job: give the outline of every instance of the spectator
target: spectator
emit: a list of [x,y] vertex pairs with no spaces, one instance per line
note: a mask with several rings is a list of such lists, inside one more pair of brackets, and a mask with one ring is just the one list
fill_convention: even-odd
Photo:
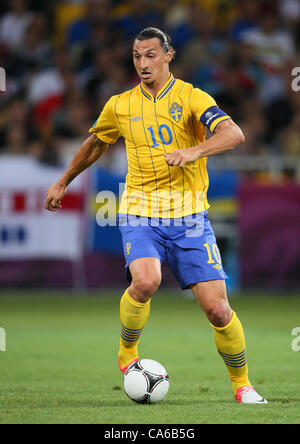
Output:
[[243,41],[253,47],[258,61],[263,65],[268,72],[278,72],[286,62],[294,56],[295,50],[292,38],[290,34],[279,26],[279,19],[275,12],[267,11],[263,9],[260,16],[260,24],[259,28],[248,31],[243,34]]
[[85,12],[82,18],[72,23],[69,27],[67,33],[67,38],[68,46],[70,47],[76,44],[83,44],[90,40],[91,40],[93,29],[98,22],[103,23],[107,22],[109,20],[110,12],[110,4],[109,0],[87,0],[85,3]]
[[161,16],[151,7],[151,2],[148,0],[131,0],[130,5],[130,12],[123,17],[115,21],[114,26],[117,30],[120,29],[122,30],[124,38],[130,40],[134,38],[141,30],[150,26],[159,27],[163,27],[163,20]]
[[43,15],[40,14],[35,16],[27,27],[25,32],[23,41],[18,52],[18,57],[19,63],[24,65],[23,69],[30,69],[35,68],[40,69],[44,67],[48,64],[50,59],[52,55],[52,49],[46,34],[46,27],[47,27],[45,19]]
[[[30,141],[37,140],[40,135],[37,129],[34,125],[33,121],[31,117],[30,110],[23,97],[21,96],[17,96],[11,100],[7,106],[5,112],[2,117],[2,125],[0,128],[0,140],[3,141],[2,144],[5,148],[6,131],[7,127],[12,129],[15,125],[19,127],[26,128],[27,139]],[[1,145],[0,148],[1,151]]]
[[[108,97],[130,88],[139,82],[132,65],[132,39],[138,31],[148,26],[158,26],[168,31],[174,39],[172,43],[177,51],[176,60],[172,65],[172,73],[212,94],[219,105],[240,124],[246,135],[246,143],[236,153],[258,154],[277,153],[298,155],[300,93],[291,93],[291,66],[300,66],[295,57],[300,40],[300,13],[299,0],[254,1],[214,0],[152,2],[148,0],[133,0],[126,2],[115,0],[90,0],[79,5],[76,1],[66,10],[62,7],[60,27],[51,28],[51,23],[62,6],[62,2],[52,2],[46,7],[24,0],[11,0],[0,20],[0,64],[6,68],[6,92],[0,95],[0,151],[26,153],[45,162],[54,163],[71,155],[83,139]],[[124,146],[121,142],[105,154],[105,165],[125,171]],[[34,11],[40,9],[40,13],[33,12],[28,5],[34,5]],[[13,136],[12,125],[16,125],[16,134]],[[234,17],[228,27],[228,17]],[[72,22],[67,28],[62,25]]]
[[10,9],[3,17],[0,21],[0,40],[9,50],[13,50],[19,48],[23,41],[24,36],[27,28],[33,17],[33,14],[27,10],[26,0],[10,0]]
[[195,23],[194,17],[199,17],[199,12],[200,10],[197,4],[189,3],[187,12],[184,17],[187,17],[174,28],[169,31],[171,36],[173,45],[176,50],[180,54],[182,49],[195,37],[195,32],[193,26]]
[[240,155],[244,154],[249,155],[263,155],[268,153],[268,148],[265,142],[265,137],[267,129],[266,122],[264,114],[264,110],[259,101],[254,98],[249,98],[244,100],[241,105],[243,112],[240,118],[240,126],[245,136],[245,143],[239,147],[238,154]]
[[67,54],[63,51],[56,53],[55,65],[41,71],[37,71],[31,78],[28,85],[28,94],[27,98],[33,109],[33,116],[35,121],[41,130],[45,131],[48,126],[53,113],[62,106],[64,93],[70,88],[74,86],[75,79],[72,73]]
[[282,131],[281,136],[281,143],[283,147],[283,154],[290,156],[298,156],[299,158],[300,152],[300,112],[298,111],[294,116],[290,125]]
[[18,155],[26,153],[27,139],[26,128],[23,124],[12,124],[7,127],[6,134],[5,146],[4,153],[9,154]]
[[257,0],[247,1],[249,0],[240,0],[237,4],[237,17],[233,22],[229,31],[229,36],[235,43],[239,43],[243,38],[244,33],[248,31],[256,30],[258,26],[259,10],[259,1]]
[[52,115],[51,122],[51,132],[54,139],[54,144],[57,157],[66,163],[75,153],[75,152],[87,136],[91,121],[90,108],[85,95],[81,90],[75,89],[73,90],[69,90],[67,95],[65,95],[63,105]]
[[287,0],[280,2],[280,12],[287,23],[288,24],[293,26],[299,24],[300,14],[300,4],[299,0]]
[[108,71],[108,75],[105,81],[101,85],[97,92],[98,92],[98,103],[105,103],[113,95],[119,94],[131,88],[136,85],[130,85],[128,78],[128,74],[125,67],[123,65],[115,64],[116,65],[111,65]]
[[165,23],[166,27],[170,33],[175,29],[184,24],[188,22],[189,17],[188,12],[188,7],[186,3],[185,4],[178,0],[174,1],[172,0],[168,0],[164,2],[165,8]]
[[51,119],[52,131],[54,135],[66,139],[82,138],[86,136],[91,117],[90,114],[90,109],[84,93],[81,90],[75,89],[70,91],[65,95],[63,105],[53,115]]
[[194,65],[196,60],[200,64],[210,62],[214,56],[225,52],[227,47],[226,42],[217,35],[215,24],[215,18],[209,13],[197,8],[193,12],[190,24],[193,31],[193,38],[185,44],[184,51],[181,55],[181,60],[183,64]]
[[95,59],[96,54],[104,51],[108,48],[112,48],[115,42],[116,38],[116,34],[113,33],[110,24],[106,22],[100,21],[96,22],[91,30],[91,34],[88,40],[79,44],[73,45],[70,51],[70,57],[72,61],[72,65],[74,70],[78,72],[93,70]]
[[212,14],[204,11],[198,8],[194,8],[193,13],[190,19],[190,23],[193,34],[193,38],[186,43],[183,50],[179,55],[179,60],[185,67],[193,84],[213,95],[217,94],[223,87],[225,54],[227,50],[226,43],[219,37],[215,31],[215,19]]
[[243,41],[252,47],[257,60],[260,64],[264,71],[265,79],[260,88],[259,96],[263,103],[268,104],[284,95],[286,86],[284,76],[284,71],[286,64],[295,56],[295,50],[291,34],[283,29],[279,26],[279,20],[276,12],[267,9],[262,11],[260,21],[260,28],[244,33],[243,37]]

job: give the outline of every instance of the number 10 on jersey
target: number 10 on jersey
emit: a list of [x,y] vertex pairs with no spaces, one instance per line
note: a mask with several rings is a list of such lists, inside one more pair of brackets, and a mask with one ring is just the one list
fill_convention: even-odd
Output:
[[[169,145],[172,143],[173,139],[173,135],[170,128],[165,124],[158,126],[158,134],[160,141],[163,145]],[[152,140],[152,148],[157,147],[160,145],[157,141],[157,137],[152,126],[151,126],[146,129],[150,132],[150,133]]]

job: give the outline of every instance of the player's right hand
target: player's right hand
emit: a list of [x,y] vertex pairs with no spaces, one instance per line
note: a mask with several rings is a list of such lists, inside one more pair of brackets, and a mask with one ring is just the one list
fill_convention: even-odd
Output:
[[47,196],[44,208],[50,211],[55,211],[62,208],[62,204],[61,201],[66,193],[67,189],[66,187],[58,183],[56,183],[52,185],[47,189]]

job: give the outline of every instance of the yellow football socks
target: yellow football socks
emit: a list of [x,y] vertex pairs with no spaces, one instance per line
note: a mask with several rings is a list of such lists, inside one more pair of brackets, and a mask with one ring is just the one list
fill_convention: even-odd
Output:
[[120,361],[120,365],[124,368],[131,362],[138,357],[137,345],[144,326],[146,323],[150,313],[150,300],[146,303],[136,302],[129,294],[127,289],[121,298],[120,307],[121,331],[120,348],[118,356]]
[[232,383],[235,394],[237,389],[243,386],[250,386],[251,384],[248,378],[248,369],[245,345],[245,341],[243,328],[235,312],[234,311],[230,322],[224,327],[216,327],[211,324],[214,330],[215,339],[217,348],[227,367],[228,373]]

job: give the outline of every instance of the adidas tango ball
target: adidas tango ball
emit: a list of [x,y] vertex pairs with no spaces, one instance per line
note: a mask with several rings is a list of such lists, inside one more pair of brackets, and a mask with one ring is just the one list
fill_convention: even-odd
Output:
[[124,389],[128,397],[137,403],[148,404],[152,404],[160,402],[166,395],[169,389],[169,377],[165,368],[159,362],[149,359],[142,359],[137,361],[128,368],[124,376]]

